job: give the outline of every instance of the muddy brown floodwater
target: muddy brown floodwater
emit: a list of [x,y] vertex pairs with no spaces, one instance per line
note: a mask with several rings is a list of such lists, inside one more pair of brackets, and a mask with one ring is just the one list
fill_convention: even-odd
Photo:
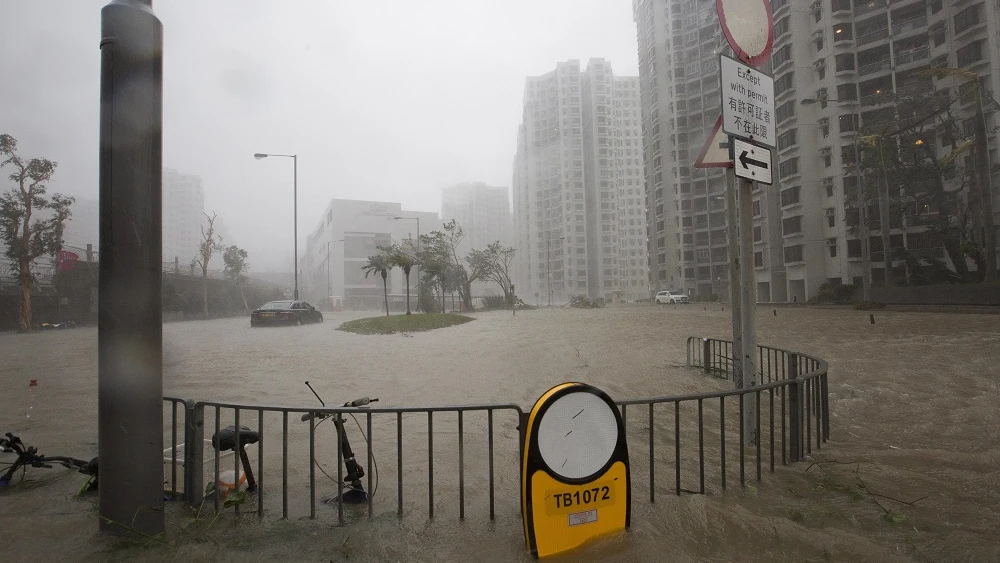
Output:
[[[878,312],[873,326],[865,313],[842,309],[784,308],[758,312],[759,342],[809,354],[830,361],[831,440],[807,462],[781,467],[743,490],[731,471],[729,489],[722,492],[710,475],[709,495],[673,495],[672,408],[657,414],[656,500],[649,503],[648,423],[630,413],[628,423],[633,472],[632,529],[556,561],[1000,561],[1000,439],[999,432],[1000,315]],[[684,367],[686,336],[728,337],[730,317],[720,306],[634,307],[476,314],[475,323],[413,335],[359,336],[334,330],[349,314],[330,314],[322,325],[251,331],[245,318],[164,325],[164,393],[185,398],[303,406],[316,404],[303,382],[309,380],[330,404],[363,396],[380,397],[379,406],[427,406],[486,402],[516,404],[526,411],[549,386],[565,381],[585,381],[621,399],[722,389],[727,384]],[[465,520],[458,519],[456,416],[439,415],[433,420],[434,472],[428,472],[428,426],[425,414],[404,417],[404,517],[397,517],[395,415],[373,416],[373,451],[381,477],[371,520],[364,508],[347,507],[345,525],[337,526],[337,508],[319,504],[316,520],[308,520],[308,424],[290,418],[289,521],[280,520],[280,415],[265,416],[265,517],[224,515],[210,528],[200,519],[190,532],[191,513],[180,503],[167,503],[167,542],[111,540],[97,535],[96,497],[75,497],[82,476],[63,469],[29,469],[23,481],[0,493],[0,552],[4,561],[63,559],[382,561],[529,561],[520,520],[516,418],[496,413],[496,520],[489,521],[485,415],[465,415]],[[96,455],[97,330],[89,328],[60,332],[0,335],[0,432],[14,431],[45,453],[87,458]],[[333,425],[317,427],[317,457],[326,471],[336,471]],[[351,421],[346,429],[363,464],[368,448]],[[698,460],[683,449],[684,488],[697,487],[686,468]],[[428,517],[429,481],[434,476],[434,517]],[[332,492],[331,482],[318,475],[319,494]],[[211,409],[205,414],[209,434],[215,419]],[[232,411],[221,412],[222,424],[232,419]]]

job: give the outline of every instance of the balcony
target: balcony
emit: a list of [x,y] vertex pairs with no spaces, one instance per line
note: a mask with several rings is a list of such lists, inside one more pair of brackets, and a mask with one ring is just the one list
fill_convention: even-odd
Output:
[[859,47],[865,45],[881,40],[888,39],[889,36],[887,27],[859,34],[857,40],[857,44]]
[[875,106],[889,103],[893,101],[893,97],[892,92],[883,92],[867,95],[862,95],[860,99],[860,104],[863,106]]
[[926,45],[918,48],[902,51],[898,51],[895,55],[894,61],[897,67],[911,63],[925,60],[929,58],[929,47]]
[[923,28],[927,27],[927,16],[925,15],[914,18],[893,24],[892,29],[893,35],[898,35]]
[[858,71],[859,76],[863,76],[879,72],[890,70],[892,66],[891,60],[887,58],[882,60],[860,65]]
[[887,0],[870,0],[863,4],[859,2],[855,4],[854,11],[855,18],[887,7]]

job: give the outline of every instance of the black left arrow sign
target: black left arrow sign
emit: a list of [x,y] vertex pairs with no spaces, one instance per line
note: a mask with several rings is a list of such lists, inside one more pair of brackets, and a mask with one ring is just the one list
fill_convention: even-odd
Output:
[[744,150],[740,155],[739,160],[744,169],[749,169],[749,165],[755,166],[760,168],[767,169],[768,167],[768,163],[748,157],[748,151]]

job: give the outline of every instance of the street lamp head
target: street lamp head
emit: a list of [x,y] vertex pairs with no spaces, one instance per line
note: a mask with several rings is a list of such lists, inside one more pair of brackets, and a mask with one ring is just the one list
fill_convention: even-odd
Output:
[[269,155],[265,153],[256,153],[253,155],[255,159],[260,160],[268,157]]

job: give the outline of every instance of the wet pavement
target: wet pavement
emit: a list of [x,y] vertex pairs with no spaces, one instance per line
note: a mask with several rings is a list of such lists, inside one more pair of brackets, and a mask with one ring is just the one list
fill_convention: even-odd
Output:
[[[997,479],[999,454],[996,364],[1000,363],[1000,315],[878,312],[872,326],[867,313],[841,309],[785,308],[758,312],[759,342],[811,354],[830,361],[832,440],[808,462],[783,468],[742,490],[733,472],[726,493],[710,478],[709,495],[674,495],[671,409],[656,413],[656,502],[649,503],[648,422],[630,412],[628,424],[633,470],[633,526],[629,533],[590,545],[569,560],[774,561],[999,560],[993,534],[1000,522]],[[306,407],[318,404],[303,382],[308,380],[329,404],[366,396],[380,398],[376,406],[433,406],[475,403],[515,403],[526,411],[543,391],[562,381],[584,381],[605,389],[615,400],[721,389],[727,384],[684,367],[686,336],[728,337],[729,311],[717,306],[622,308],[483,313],[466,325],[410,335],[360,336],[334,330],[342,321],[362,315],[327,314],[324,325],[250,330],[246,318],[165,324],[164,329],[164,393],[183,398]],[[520,525],[516,419],[511,413],[495,413],[495,521],[490,521],[486,414],[466,413],[463,422],[465,520],[459,520],[457,419],[454,414],[435,415],[430,436],[426,414],[403,416],[403,519],[397,517],[396,415],[374,415],[372,443],[380,480],[370,521],[365,507],[347,507],[344,526],[337,526],[337,508],[319,504],[316,521],[309,521],[309,424],[289,417],[289,522],[280,522],[281,416],[265,414],[265,519],[223,517],[208,533],[194,538],[179,530],[189,516],[178,503],[167,506],[171,547],[111,544],[96,538],[95,500],[73,498],[81,479],[67,470],[30,470],[22,487],[0,493],[0,524],[15,560],[75,552],[96,559],[126,558],[255,560],[297,558],[304,560],[529,560]],[[7,400],[0,412],[0,429],[19,433],[44,452],[87,458],[96,454],[96,329],[0,336],[0,382]],[[329,423],[316,428],[318,469],[336,472],[335,430]],[[345,428],[364,466],[369,448],[350,420]],[[689,456],[684,449],[683,487],[692,488]],[[332,492],[332,483],[317,471],[318,495]],[[429,518],[429,483],[434,479],[434,517]],[[894,512],[896,523],[885,517],[879,502]],[[223,426],[232,420],[232,410],[219,413]],[[209,434],[214,424],[214,411],[205,412]]]

